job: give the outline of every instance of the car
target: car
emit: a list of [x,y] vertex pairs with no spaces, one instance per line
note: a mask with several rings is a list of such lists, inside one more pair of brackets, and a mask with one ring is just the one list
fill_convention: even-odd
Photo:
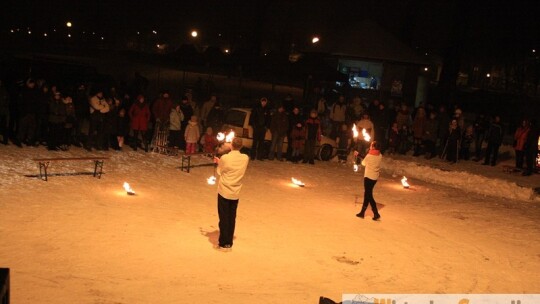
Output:
[[[224,114],[224,123],[222,127],[222,131],[227,132],[231,130],[235,132],[235,136],[243,139],[243,146],[247,149],[251,149],[253,142],[253,129],[249,122],[250,122],[251,110],[250,108],[231,108]],[[316,157],[320,160],[327,161],[333,158],[337,153],[337,144],[335,140],[325,136],[321,136],[321,142],[316,147]],[[265,138],[263,154],[268,155],[271,143],[271,134],[268,129],[265,136]],[[287,138],[285,138],[282,152],[286,153],[288,144],[287,143]]]

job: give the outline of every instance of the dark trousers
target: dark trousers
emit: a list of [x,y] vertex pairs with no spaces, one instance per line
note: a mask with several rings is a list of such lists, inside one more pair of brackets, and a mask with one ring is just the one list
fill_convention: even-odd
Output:
[[533,147],[529,147],[529,149],[525,152],[526,156],[526,171],[524,171],[528,174],[532,174],[534,171],[536,164],[536,160],[538,152],[535,148],[537,147],[535,146]]
[[64,124],[62,123],[54,123],[50,122],[48,128],[49,126],[49,132],[48,136],[47,145],[48,149],[57,149],[61,145],[63,141],[64,131]]
[[250,152],[251,159],[262,159],[267,155],[263,155],[264,153],[264,143],[266,131],[266,127],[255,127],[257,128],[253,128],[253,142],[252,147]]
[[477,159],[480,159],[481,157],[482,145],[484,138],[484,134],[482,133],[478,133],[480,134],[476,134],[475,139],[475,155]]
[[315,152],[316,139],[308,139],[305,141],[304,152],[304,161],[314,162]]
[[8,144],[9,132],[8,126],[9,122],[9,115],[7,114],[0,114],[0,135],[2,135],[2,143],[4,144]]
[[36,125],[36,118],[35,114],[27,114],[23,116],[22,116],[19,122],[19,125],[18,134],[17,138],[19,142],[25,142],[29,144],[34,144],[35,139]]
[[[277,158],[278,160],[282,160],[282,156],[283,144],[285,137],[286,136],[280,136],[276,134],[272,134],[272,141],[269,155],[268,156],[269,160],[273,160],[274,158],[275,153],[277,154]],[[275,151],[277,147],[277,152],[275,152]]]
[[233,246],[233,241],[235,226],[236,212],[239,200],[233,200],[227,199],[218,194],[218,204],[219,226],[220,231],[219,240],[219,246],[224,247],[222,246],[228,245]]
[[89,129],[87,141],[87,148],[97,147],[98,150],[103,148],[104,139],[103,137],[104,133],[103,127],[104,129],[103,115],[97,111],[92,113],[90,117],[89,125]]
[[488,142],[484,163],[484,164],[488,164],[495,165],[497,161],[499,150],[500,144],[499,144]]
[[526,155],[525,151],[523,151],[515,150],[516,158],[516,168],[522,169],[523,167],[525,156]]
[[373,212],[374,216],[379,216],[378,210],[376,204],[376,202],[373,196],[373,191],[374,187],[377,182],[377,180],[373,180],[366,177],[364,177],[364,198],[363,205],[361,210],[361,214],[364,214],[367,209],[368,205],[370,205]]

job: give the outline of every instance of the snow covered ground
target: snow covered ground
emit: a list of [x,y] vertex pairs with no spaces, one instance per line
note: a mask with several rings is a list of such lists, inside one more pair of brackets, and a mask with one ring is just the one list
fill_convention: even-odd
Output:
[[[205,181],[213,172],[212,167],[197,167],[189,173],[181,172],[179,158],[144,152],[92,152],[108,156],[101,179],[75,173],[91,171],[92,164],[84,162],[52,163],[48,183],[36,178],[38,169],[32,157],[89,156],[87,151],[75,148],[67,152],[48,152],[43,147],[20,149],[12,145],[0,148],[0,266],[11,268],[11,290],[13,303],[283,303],[316,303],[321,295],[340,301],[342,293],[540,293],[540,279],[540,203],[530,190],[540,185],[540,176],[524,177],[503,173],[501,167],[487,167],[470,161],[453,165],[406,156],[385,159],[383,175],[375,188],[375,196],[381,209],[382,221],[362,220],[354,216],[359,210],[363,195],[362,172],[354,173],[351,166],[331,161],[307,165],[273,161],[251,161],[247,171],[239,205],[235,243],[232,252],[224,253],[213,249],[218,237],[217,223],[216,188]],[[137,194],[129,197],[122,188],[123,181],[129,182]],[[400,184],[401,175],[407,175],[412,186],[405,190]],[[291,185],[291,176],[307,183],[303,188]]]

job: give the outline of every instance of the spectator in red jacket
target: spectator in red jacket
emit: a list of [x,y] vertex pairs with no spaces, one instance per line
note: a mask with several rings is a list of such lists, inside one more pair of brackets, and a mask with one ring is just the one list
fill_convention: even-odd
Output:
[[150,120],[150,110],[148,105],[145,101],[144,95],[138,95],[135,103],[131,107],[129,111],[129,115],[131,122],[131,129],[133,130],[134,142],[132,148],[136,151],[139,144],[139,135],[140,137],[144,148],[147,153],[148,149],[148,143],[146,137],[146,132],[148,129],[148,124]]
[[160,129],[169,124],[165,124],[168,122],[170,113],[173,107],[173,103],[171,98],[169,92],[165,91],[160,94],[160,97],[156,100],[152,106],[152,113],[155,119],[155,129]]
[[516,169],[523,169],[524,160],[525,156],[525,144],[527,140],[528,134],[530,130],[530,124],[528,120],[524,119],[521,123],[521,127],[518,127],[514,135],[514,148],[516,156]]

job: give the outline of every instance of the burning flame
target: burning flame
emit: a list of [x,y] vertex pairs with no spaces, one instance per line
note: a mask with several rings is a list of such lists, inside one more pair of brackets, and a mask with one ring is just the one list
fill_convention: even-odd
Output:
[[353,166],[353,168],[354,172],[358,172],[359,168],[358,164],[355,163]]
[[123,186],[128,195],[134,195],[135,193],[131,187],[130,187],[129,183],[125,182],[124,182]]
[[228,142],[232,142],[232,141],[235,136],[235,132],[231,130],[225,137],[225,141]]
[[365,141],[369,142],[371,139],[370,135],[367,133],[366,129],[362,129],[362,134]]
[[294,184],[300,187],[304,187],[305,185],[302,181],[298,180],[293,177],[294,178],[291,178],[293,184]]
[[352,127],[353,134],[353,138],[355,138],[356,139],[359,135],[358,128],[357,130],[356,124],[353,124],[353,129]]
[[216,137],[218,141],[223,141],[225,138],[225,134],[223,132],[219,132]]
[[214,185],[216,182],[216,177],[214,176],[210,176],[212,177],[207,178],[207,183],[210,185]]
[[407,179],[404,175],[403,178],[402,177],[401,182],[404,188],[408,189],[410,186],[407,181]]

